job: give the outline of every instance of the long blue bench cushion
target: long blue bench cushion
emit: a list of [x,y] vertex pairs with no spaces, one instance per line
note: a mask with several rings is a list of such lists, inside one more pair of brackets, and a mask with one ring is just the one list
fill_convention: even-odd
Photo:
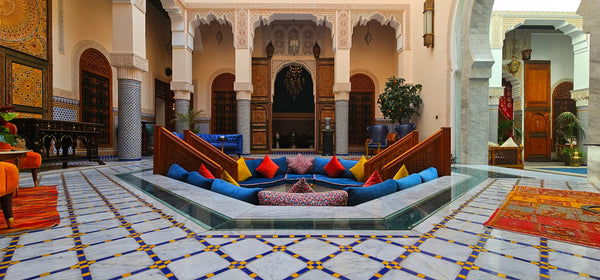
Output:
[[193,185],[204,188],[205,189],[210,190],[214,179],[210,179],[206,178],[195,171],[192,171],[188,176],[186,182]]
[[183,139],[183,133],[174,132],[172,133],[178,137],[178,138]]
[[286,174],[286,183],[289,184],[293,184],[297,182],[302,178],[304,178],[305,179],[307,183],[311,183],[312,185],[315,181],[314,178],[314,174],[295,174],[290,173]]
[[333,178],[326,176],[328,175],[315,174],[315,184],[318,185],[327,187],[335,189],[343,189],[347,187],[362,187],[363,183],[364,182],[359,182],[353,179],[347,178]]
[[250,188],[268,188],[277,186],[285,184],[286,180],[285,179],[285,175],[276,175],[272,178],[265,178],[263,177],[259,178],[255,178],[253,177],[239,183],[241,187]]
[[421,177],[423,182],[427,182],[432,180],[438,178],[438,176],[437,169],[434,167],[430,167],[418,173]]
[[186,182],[189,172],[187,171],[179,165],[177,164],[172,164],[169,169],[168,174],[167,172],[167,177],[175,179],[181,181]]
[[384,182],[367,187],[348,187],[344,189],[348,194],[348,206],[355,206],[368,201],[382,197],[386,195],[391,194],[397,191],[397,185],[394,179],[389,179]]
[[314,174],[317,175],[315,174],[327,175],[327,173],[324,168],[329,163],[330,159],[323,158],[319,157],[315,157],[314,164]]
[[339,159],[340,162],[344,168],[345,169],[341,176],[341,177],[348,178],[356,180],[356,177],[352,174],[353,173],[349,170],[353,167],[358,163],[358,160],[353,160]]
[[256,172],[256,168],[262,163],[262,159],[245,159],[246,164],[248,168],[252,175],[252,178],[262,177],[259,172]]
[[220,179],[215,179],[211,187],[211,191],[233,198],[250,203],[256,205],[258,204],[258,192],[262,190],[261,188],[245,188],[233,185]]
[[414,173],[410,175],[397,180],[395,180],[398,186],[398,191],[404,190],[420,184],[422,183],[421,175],[418,174],[418,173]]
[[219,140],[221,136],[225,136],[225,141],[223,141],[223,149],[225,153],[241,154],[243,150],[243,135],[239,134],[197,134],[197,135],[217,148],[221,150],[221,141]]
[[272,159],[273,162],[279,167],[275,174],[276,175],[284,175],[286,174],[288,170],[287,165],[287,158],[285,157],[279,157],[281,158]]

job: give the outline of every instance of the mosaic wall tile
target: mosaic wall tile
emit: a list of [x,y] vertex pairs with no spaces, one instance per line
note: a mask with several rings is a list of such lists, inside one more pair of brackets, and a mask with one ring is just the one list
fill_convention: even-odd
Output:
[[26,0],[12,0],[10,1],[3,1],[2,10],[0,13],[0,45],[43,59],[48,59],[47,39],[48,41],[47,28],[47,0],[38,0],[34,1]]
[[57,120],[66,121],[76,122],[77,120],[77,111],[72,109],[62,108],[58,107],[54,107],[53,112],[53,120]]
[[43,108],[43,73],[41,69],[36,68],[14,62],[13,61],[11,66],[12,72],[11,78],[12,80],[12,103],[15,105],[22,105],[40,108]]

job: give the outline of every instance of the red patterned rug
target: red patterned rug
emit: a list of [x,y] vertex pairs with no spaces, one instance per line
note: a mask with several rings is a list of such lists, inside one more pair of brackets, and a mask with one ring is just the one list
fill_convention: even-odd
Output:
[[589,246],[600,247],[600,215],[580,208],[584,205],[600,205],[600,193],[550,189],[522,186],[515,186],[508,196],[503,204],[490,218],[484,225],[496,228],[509,230]]
[[60,217],[57,208],[57,199],[58,193],[55,186],[43,186],[28,188],[21,188],[18,192],[18,196],[13,197],[13,207],[14,227],[8,230],[4,216],[0,219],[0,234],[5,234],[28,230],[37,229],[58,225],[60,222]]

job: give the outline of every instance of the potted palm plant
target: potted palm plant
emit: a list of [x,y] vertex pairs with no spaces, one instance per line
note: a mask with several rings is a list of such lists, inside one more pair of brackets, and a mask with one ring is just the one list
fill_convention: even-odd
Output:
[[557,115],[556,122],[558,129],[559,134],[563,136],[565,143],[569,143],[569,148],[561,150],[561,153],[564,157],[565,163],[570,162],[570,165],[578,166],[580,160],[583,156],[583,152],[574,146],[579,142],[579,135],[584,138],[585,134],[585,131],[581,123],[578,119],[573,113],[567,111]]
[[197,133],[199,132],[198,128],[194,125],[199,122],[195,119],[203,112],[205,111],[202,110],[198,110],[190,109],[187,114],[181,113],[176,113],[175,118],[170,122],[186,122],[189,126],[189,130],[196,134]]
[[418,109],[419,110],[423,102],[421,97],[419,94],[422,88],[422,84],[411,84],[405,83],[405,79],[392,76],[385,84],[385,91],[379,95],[377,103],[380,104],[380,109],[384,117],[388,118],[400,124],[395,129],[400,139],[415,128],[415,123],[409,123],[414,115],[419,115]]

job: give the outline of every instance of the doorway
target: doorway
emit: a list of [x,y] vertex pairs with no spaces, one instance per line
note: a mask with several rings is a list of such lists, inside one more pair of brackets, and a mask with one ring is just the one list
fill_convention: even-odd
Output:
[[525,65],[525,83],[524,87],[525,101],[524,136],[525,142],[524,151],[525,161],[550,161],[551,155],[550,94],[550,61],[528,61]]
[[231,73],[224,73],[217,76],[213,81],[212,85],[211,128],[211,134],[237,134],[237,108],[236,93],[234,90],[235,75]]
[[374,92],[375,90],[374,83],[370,77],[365,74],[355,74],[350,77],[351,86],[351,90],[349,98],[348,143],[350,147],[360,147],[360,149],[364,149],[364,144],[366,139],[370,138],[367,127],[374,124]]
[[278,149],[314,149],[315,129],[315,108],[313,88],[313,81],[309,72],[302,65],[292,64],[281,69],[275,79],[272,111],[273,115],[272,129],[273,137],[273,148]]

